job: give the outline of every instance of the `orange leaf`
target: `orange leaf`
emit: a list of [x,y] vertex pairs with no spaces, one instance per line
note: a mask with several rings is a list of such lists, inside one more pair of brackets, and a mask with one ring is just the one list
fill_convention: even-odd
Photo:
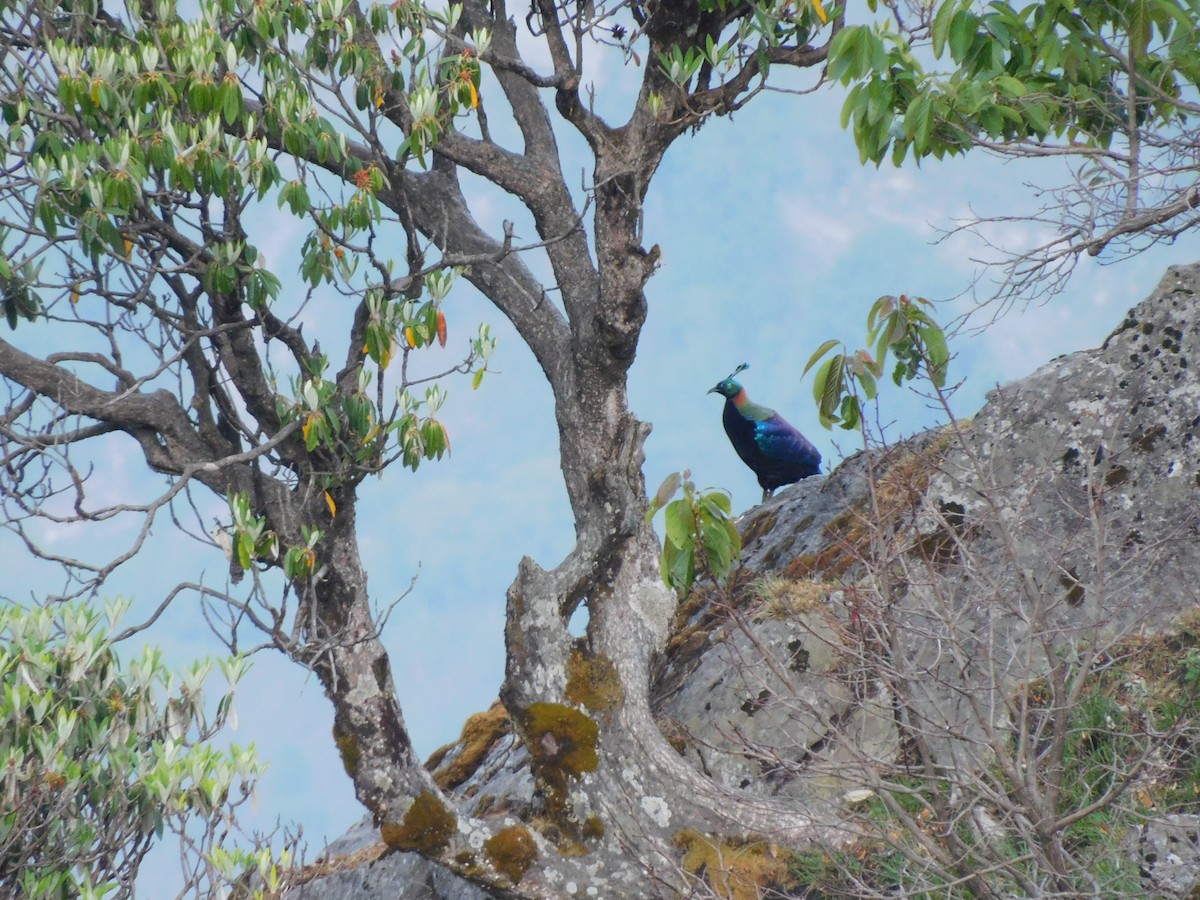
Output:
[[336,517],[336,504],[327,489],[324,493],[324,498],[331,513],[331,517]]
[[439,345],[444,348],[447,342],[447,328],[445,314],[439,309],[437,313],[437,334]]
[[478,92],[473,82],[473,80],[468,77],[468,81],[467,81],[470,91],[471,104],[472,108],[478,108],[479,102],[479,97]]
[[812,0],[814,10],[823,24],[828,24],[828,16],[821,3],[820,0]]
[[404,332],[405,338],[409,346],[413,348],[417,346],[416,334],[414,330],[411,326],[407,326]]

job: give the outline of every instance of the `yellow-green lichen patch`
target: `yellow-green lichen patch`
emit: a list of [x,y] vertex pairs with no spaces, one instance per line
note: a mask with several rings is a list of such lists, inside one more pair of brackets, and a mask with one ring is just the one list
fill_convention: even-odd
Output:
[[787,863],[789,855],[766,841],[750,839],[713,838],[692,829],[684,829],[674,836],[674,845],[683,851],[682,866],[688,872],[705,878],[715,895],[726,900],[757,900],[776,891],[782,892],[793,886]]
[[357,773],[361,757],[361,752],[357,741],[353,735],[342,732],[335,723],[333,730],[333,737],[341,758],[345,772],[349,777],[354,778]]
[[[475,714],[468,718],[456,743],[447,745],[435,751],[426,762],[426,768],[433,772],[434,781],[444,790],[450,790],[459,786],[473,774],[499,740],[511,732],[511,724],[507,711],[497,700],[487,711]],[[448,753],[459,746],[461,751],[443,768],[442,763]]]
[[567,665],[568,678],[565,693],[567,699],[598,714],[603,714],[622,704],[624,700],[623,689],[615,666],[609,658],[603,655],[587,656],[578,646],[571,649]]
[[530,705],[525,711],[528,746],[541,771],[554,770],[576,779],[598,767],[598,748],[599,730],[597,723],[585,713],[573,707],[549,702],[538,702]]
[[381,828],[381,836],[390,849],[403,851],[415,851],[427,856],[438,856],[446,847],[457,826],[456,818],[431,791],[425,790],[418,795],[406,813],[401,824],[385,822]]
[[755,618],[787,620],[794,618],[802,613],[809,612],[819,607],[831,590],[837,589],[835,585],[808,579],[793,580],[776,575],[767,575],[755,581],[752,588],[760,603],[755,613]]
[[508,877],[514,885],[519,884],[523,876],[539,855],[536,843],[528,830],[522,825],[512,825],[501,829],[484,843],[484,853],[496,870]]

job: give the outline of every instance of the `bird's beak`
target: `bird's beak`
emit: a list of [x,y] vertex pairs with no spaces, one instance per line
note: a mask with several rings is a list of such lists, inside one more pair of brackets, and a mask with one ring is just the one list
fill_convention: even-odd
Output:
[[717,385],[710,389],[707,393],[718,393],[719,391],[720,385]]

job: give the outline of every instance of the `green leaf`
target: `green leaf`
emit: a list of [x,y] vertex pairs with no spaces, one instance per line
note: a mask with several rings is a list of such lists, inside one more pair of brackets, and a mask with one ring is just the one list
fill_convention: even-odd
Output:
[[843,378],[844,364],[844,354],[837,354],[829,359],[818,372],[817,380],[814,385],[814,392],[820,385],[820,392],[816,397],[820,414],[823,418],[833,420],[834,412],[845,390]]
[[709,571],[717,578],[723,578],[728,572],[731,566],[734,555],[733,546],[728,533],[721,521],[705,521],[702,531],[702,542]]
[[874,80],[869,83],[866,114],[868,122],[875,123],[880,122],[886,118],[890,120],[890,115],[892,104],[893,94],[891,85],[887,82],[882,80]]
[[844,129],[848,126],[859,108],[860,103],[860,99],[864,92],[865,84],[861,82],[856,84],[851,88],[843,105],[841,112],[841,127]]
[[846,83],[853,79],[862,77],[867,70],[861,66],[861,47],[869,33],[866,27],[859,25],[844,27],[834,38],[829,49],[828,75],[831,81]]
[[1024,83],[1014,77],[1007,75],[1001,75],[994,78],[994,83],[999,90],[1008,97],[1017,98],[1025,96],[1028,91]]
[[695,580],[695,552],[690,542],[686,547],[681,548],[666,544],[660,559],[660,571],[666,584],[672,588],[684,594],[689,592]]
[[842,398],[838,415],[840,422],[840,427],[846,430],[853,430],[857,428],[861,420],[861,413],[859,401],[856,396],[848,394]]
[[952,19],[959,5],[957,0],[944,0],[939,7],[934,17],[931,27],[932,50],[935,58],[941,58]]
[[1022,111],[1032,131],[1039,135],[1045,135],[1050,131],[1051,127],[1050,113],[1047,107],[1042,103],[1035,102],[1024,105]]
[[810,369],[816,364],[818,360],[834,347],[838,346],[841,342],[834,339],[830,339],[821,344],[812,355],[803,369],[801,377],[807,374]]
[[253,559],[254,542],[252,536],[246,532],[237,533],[236,550],[237,558],[240,565],[243,569],[247,569],[251,566]]
[[960,9],[954,14],[949,29],[948,40],[952,58],[957,62],[962,62],[966,57],[976,37],[978,21],[976,17],[965,9]]
[[904,127],[905,133],[911,136],[914,152],[919,158],[928,150],[934,122],[932,103],[932,97],[928,94],[922,94],[909,106],[904,119]]
[[727,516],[731,515],[731,496],[723,491],[717,490],[705,492],[702,498],[702,505],[707,510],[715,517]]
[[696,525],[694,514],[691,506],[684,498],[673,502],[666,506],[665,513],[666,540],[680,548],[691,544]]
[[949,358],[948,349],[944,334],[940,328],[931,323],[921,329],[920,334],[928,362],[929,376],[933,384],[939,388],[944,387]]
[[1127,5],[1128,9],[1128,33],[1131,51],[1139,57],[1144,55],[1149,45],[1152,33],[1152,18],[1149,0],[1130,0]]
[[870,374],[863,374],[858,377],[858,382],[867,401],[873,401],[877,395],[877,382],[875,377]]
[[894,306],[896,298],[891,295],[885,295],[879,297],[872,306],[868,313],[867,321],[868,339],[873,340],[880,320],[891,312]]
[[243,109],[243,101],[241,89],[236,80],[227,81],[222,88],[222,114],[225,121],[228,125],[233,125],[239,120]]

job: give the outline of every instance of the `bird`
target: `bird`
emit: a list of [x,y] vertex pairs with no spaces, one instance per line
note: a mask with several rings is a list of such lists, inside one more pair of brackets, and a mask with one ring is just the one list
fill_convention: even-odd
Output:
[[730,375],[707,392],[719,394],[725,398],[722,420],[726,432],[737,454],[755,474],[764,491],[763,501],[769,499],[777,488],[820,473],[821,455],[811,442],[774,410],[751,401],[742,385],[733,377],[749,367],[747,363],[742,363]]

